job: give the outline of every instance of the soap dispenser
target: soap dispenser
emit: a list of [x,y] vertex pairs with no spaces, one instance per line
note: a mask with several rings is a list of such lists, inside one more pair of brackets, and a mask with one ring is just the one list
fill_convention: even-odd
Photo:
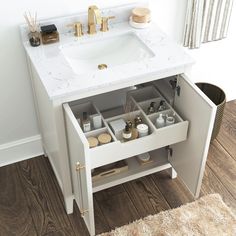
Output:
[[150,105],[147,110],[147,115],[153,114],[155,111],[155,102],[151,102]]
[[163,114],[160,114],[158,118],[157,116],[156,122],[156,126],[157,128],[161,128],[165,126],[165,121],[163,117]]
[[132,137],[132,131],[130,127],[130,125],[127,121],[126,124],[124,131],[123,129],[123,134],[122,134],[124,141],[129,141]]

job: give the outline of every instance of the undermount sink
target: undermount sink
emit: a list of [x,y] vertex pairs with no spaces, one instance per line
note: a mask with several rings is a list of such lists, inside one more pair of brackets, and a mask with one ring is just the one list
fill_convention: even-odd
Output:
[[65,45],[61,47],[61,52],[76,74],[82,74],[88,72],[95,71],[101,69],[111,68],[118,65],[127,64],[132,62],[144,60],[144,59],[153,57],[154,53],[133,33],[125,34],[108,38],[91,41],[76,42],[72,44]]

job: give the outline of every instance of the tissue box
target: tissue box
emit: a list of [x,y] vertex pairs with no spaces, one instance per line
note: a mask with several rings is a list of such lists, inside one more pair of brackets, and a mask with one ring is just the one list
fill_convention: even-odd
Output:
[[126,123],[124,120],[125,119],[120,119],[112,121],[109,124],[111,128],[117,139],[121,139],[122,137],[122,132],[125,127]]

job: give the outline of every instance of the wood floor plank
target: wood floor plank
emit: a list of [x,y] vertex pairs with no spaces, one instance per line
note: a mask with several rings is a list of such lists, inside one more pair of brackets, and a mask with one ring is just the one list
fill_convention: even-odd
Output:
[[230,120],[227,118],[223,118],[221,128],[219,133],[217,137],[217,140],[232,157],[236,160],[236,117],[235,120]]
[[1,167],[0,170],[0,236],[24,236],[28,235],[33,236],[37,235],[32,219],[25,197],[19,177],[15,165],[8,165],[10,166]]
[[171,208],[175,208],[192,201],[194,200],[193,196],[190,193],[185,186],[178,177],[175,179],[171,179],[168,172],[166,171],[162,171],[152,175],[152,177],[155,183],[170,206]]
[[100,208],[99,204],[98,204],[96,199],[94,197],[94,203],[95,225],[96,234],[101,234],[99,233],[107,232],[111,230],[111,228],[110,228],[105,216],[104,217],[103,213]]
[[38,157],[36,158],[21,162],[16,164],[22,185],[24,186],[25,193],[28,204],[30,207],[32,217],[38,234],[43,235],[51,234],[60,232],[60,235],[75,235],[70,223],[65,213],[65,211],[61,201],[55,188],[55,186],[50,177],[42,166],[43,166],[42,157]]
[[231,100],[233,101],[230,101],[226,103],[224,113],[225,117],[227,117],[229,119],[236,119],[236,100]]
[[236,162],[225,150],[219,143],[216,139],[211,145],[209,150],[208,159],[208,164],[209,166],[217,177],[224,185],[227,189],[233,196],[236,200],[236,171]]
[[129,197],[127,193],[124,189],[122,185],[120,185],[115,187],[95,193],[94,196],[96,199],[111,229],[118,227],[138,219],[141,218],[132,202]]
[[[236,201],[230,193],[216,176],[214,173],[208,165],[206,165],[205,172],[203,180],[201,189],[200,196],[203,196],[208,194],[217,193],[221,195],[225,203],[236,213]],[[209,160],[208,163],[210,162]]]
[[131,181],[124,184],[123,185],[125,189],[130,197],[131,200],[135,206],[138,212],[141,217],[144,217],[151,214],[155,214],[161,211],[170,209],[170,207],[163,196],[160,191],[155,184],[151,176],[147,176],[142,178]]
[[[89,235],[89,233],[85,224],[80,214],[80,212],[78,208],[76,203],[74,201],[74,210],[73,214],[67,215],[68,218],[76,236],[84,236]],[[50,179],[54,182],[51,184],[54,184],[55,190],[58,194],[58,196],[63,204],[64,203],[64,199],[59,185],[56,178],[52,168],[48,159],[49,158],[44,158],[42,159],[38,159],[38,164],[44,173],[45,176],[50,176]],[[64,210],[64,205],[63,208]]]

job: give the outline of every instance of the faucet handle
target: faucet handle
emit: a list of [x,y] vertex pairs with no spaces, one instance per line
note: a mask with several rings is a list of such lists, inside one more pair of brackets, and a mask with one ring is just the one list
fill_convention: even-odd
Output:
[[105,32],[107,32],[109,30],[108,25],[108,20],[113,19],[116,17],[114,16],[111,16],[107,17],[102,17],[102,21],[100,31]]
[[75,31],[74,35],[77,37],[81,37],[83,35],[82,24],[83,23],[78,22],[74,22],[76,23],[68,24],[67,27],[73,27]]

